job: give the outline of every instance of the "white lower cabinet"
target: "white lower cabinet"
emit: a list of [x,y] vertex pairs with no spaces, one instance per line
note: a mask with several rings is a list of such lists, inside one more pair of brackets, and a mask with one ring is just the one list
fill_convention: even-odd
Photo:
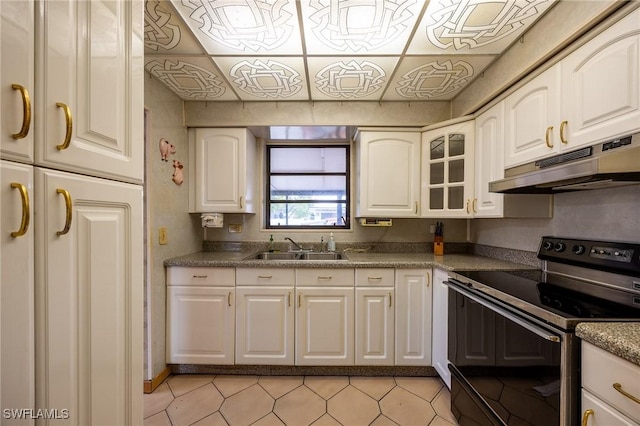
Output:
[[431,322],[432,292],[430,278],[431,271],[420,269],[397,269],[395,277],[396,312],[396,332],[395,365],[431,365]]
[[237,364],[294,365],[294,293],[295,275],[293,269],[268,269],[238,268],[236,275],[236,344],[235,359]]
[[447,349],[448,337],[447,333],[448,315],[448,287],[445,283],[449,277],[447,272],[437,268],[433,268],[433,314],[432,319],[433,323],[432,340],[432,365],[449,388],[450,388],[451,376],[448,366],[448,356]]
[[355,320],[355,365],[385,365],[389,366],[394,364],[395,329],[395,307],[394,270],[387,268],[379,269],[356,269]]
[[227,365],[234,364],[235,318],[235,272],[233,268],[210,268],[210,272],[202,268],[179,268],[169,268],[167,275],[167,362],[171,364],[210,364]]

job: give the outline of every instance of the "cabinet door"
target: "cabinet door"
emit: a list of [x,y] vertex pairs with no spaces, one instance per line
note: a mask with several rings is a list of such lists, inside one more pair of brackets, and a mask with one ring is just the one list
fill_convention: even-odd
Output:
[[472,217],[474,182],[474,120],[464,122],[425,132],[422,135],[422,217]]
[[355,332],[356,346],[355,361],[356,365],[394,365],[394,347],[395,343],[394,334],[394,287],[382,288],[364,288],[360,287],[356,289],[355,324]]
[[[34,266],[33,262],[34,254],[33,201],[33,170],[31,166],[5,161],[0,161],[0,203],[2,210],[0,229],[1,246],[0,309],[0,406],[4,408],[29,408],[35,406],[34,393],[35,380],[34,371]],[[33,424],[33,420],[29,421],[19,420],[15,424]],[[14,424],[9,420],[3,418],[2,424]]]
[[255,189],[255,138],[247,129],[196,129],[194,133],[195,143],[194,155],[190,157],[194,175],[194,182],[190,206],[192,212],[251,213],[255,212],[256,200],[254,195]]
[[430,270],[396,270],[396,338],[395,365],[431,365],[431,331],[432,317],[431,313],[432,299],[432,292],[430,282]]
[[207,287],[167,286],[167,363],[206,364],[234,364],[234,337],[235,333],[234,314],[234,287]]
[[1,39],[0,56],[0,158],[29,163],[33,163],[33,120],[32,99],[34,92],[35,49],[34,34],[34,22],[35,16],[33,0],[3,1],[0,5],[0,35]]
[[582,388],[581,397],[582,425],[585,426],[610,426],[614,425],[619,426],[638,426],[640,423],[633,421],[587,391]]
[[37,372],[35,407],[68,408],[70,415],[68,424],[142,424],[142,416],[143,292],[143,231],[142,187],[135,185],[35,168],[36,196],[36,315]]
[[38,95],[36,120],[39,131],[36,135],[35,160],[37,165],[135,183],[143,182],[144,149],[142,121],[143,108],[143,51],[142,34],[143,16],[142,1],[117,1],[109,0],[87,1],[61,0],[40,3],[37,46],[42,61],[37,68]]
[[504,100],[476,118],[475,143],[475,196],[473,204],[474,217],[502,217],[504,196],[501,194],[489,192],[489,182],[504,178]]
[[294,328],[293,287],[236,287],[236,349],[235,354],[236,364],[294,365]]
[[447,334],[448,310],[448,286],[444,283],[448,278],[448,272],[434,268],[433,273],[433,292],[432,343],[432,365],[449,388],[451,387],[451,381],[450,372],[448,368],[447,343],[448,343]]
[[563,120],[567,120],[565,136],[568,141],[566,148],[572,149],[587,144],[591,144],[636,132],[640,129],[640,35],[638,31],[640,24],[640,10],[637,10],[562,60]]
[[363,131],[360,135],[358,147],[359,151],[359,171],[357,210],[357,215],[361,216],[396,217],[419,217],[420,183],[420,132],[375,132]]
[[354,365],[354,288],[328,287],[318,288],[310,287],[296,290],[296,298],[298,309],[296,316],[296,365]]
[[505,153],[504,166],[508,168],[535,160],[558,152],[561,144],[559,132],[560,120],[560,78],[561,70],[559,64],[547,70],[509,96],[505,100]]

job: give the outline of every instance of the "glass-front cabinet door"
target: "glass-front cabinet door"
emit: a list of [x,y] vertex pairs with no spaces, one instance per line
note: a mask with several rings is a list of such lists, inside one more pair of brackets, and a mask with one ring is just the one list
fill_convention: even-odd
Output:
[[474,212],[473,199],[474,183],[473,179],[474,127],[474,122],[471,120],[437,129],[423,132],[422,137],[422,176],[421,211],[423,217],[472,217]]

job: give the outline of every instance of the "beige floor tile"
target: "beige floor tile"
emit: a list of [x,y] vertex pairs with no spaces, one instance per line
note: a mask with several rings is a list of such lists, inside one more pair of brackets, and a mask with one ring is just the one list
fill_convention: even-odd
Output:
[[216,410],[216,412],[193,424],[192,426],[228,426],[228,424],[220,412]]
[[220,411],[230,425],[249,425],[272,412],[274,405],[274,399],[261,387],[255,384],[227,398],[222,405]]
[[260,419],[251,425],[252,426],[286,426],[275,414],[271,413],[266,416]]
[[397,385],[427,401],[432,401],[444,385],[440,379],[436,377],[404,377],[400,378],[396,378]]
[[342,426],[342,424],[328,414],[324,414],[324,415],[314,422],[311,426]]
[[166,409],[173,400],[174,396],[166,382],[158,386],[152,394],[143,394],[143,404],[144,408],[143,415],[146,418],[161,412]]
[[320,418],[326,411],[326,401],[305,386],[300,386],[277,400],[275,404],[274,412],[285,424],[290,426],[297,425],[309,425]]
[[380,412],[377,401],[361,391],[352,386],[348,386],[333,397],[327,403],[327,413],[344,425],[354,426],[363,425],[368,425],[379,416]]
[[174,426],[189,425],[212,414],[220,408],[224,399],[218,390],[211,384],[207,384],[178,397],[167,407],[167,412]]
[[177,397],[200,387],[208,383],[211,383],[215,376],[213,375],[178,375],[169,377],[166,381],[174,396]]
[[435,417],[435,413],[430,404],[430,403],[418,397],[412,393],[400,387],[396,387],[380,401],[380,407],[384,415],[400,425],[426,425]]
[[441,390],[431,403],[432,406],[438,416],[451,423],[456,423],[450,409],[450,393],[448,389],[444,386]]
[[252,386],[258,382],[258,376],[240,375],[236,376],[232,375],[218,375],[213,381],[214,385],[218,388],[224,397],[228,397]]
[[171,426],[171,422],[166,412],[162,411],[154,415],[144,419],[144,426]]
[[304,376],[263,376],[258,379],[258,384],[266,390],[272,397],[276,399],[302,385],[304,381]]
[[341,376],[306,376],[304,380],[305,385],[323,398],[327,400],[349,385],[349,378]]
[[392,377],[369,377],[359,376],[350,378],[350,384],[378,401],[392,389],[396,384]]
[[392,420],[382,414],[371,423],[371,426],[398,426],[398,424],[392,421]]

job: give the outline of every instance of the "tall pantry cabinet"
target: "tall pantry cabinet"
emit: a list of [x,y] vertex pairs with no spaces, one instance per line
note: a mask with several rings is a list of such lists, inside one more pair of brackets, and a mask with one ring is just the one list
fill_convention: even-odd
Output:
[[[0,284],[0,360],[2,382],[0,397],[3,408],[49,409],[39,421],[45,424],[53,417],[56,424],[142,424],[142,372],[143,210],[142,203],[143,163],[143,55],[142,42],[143,10],[141,1],[69,1],[1,2],[2,66],[1,74],[2,134],[2,280]],[[19,38],[4,29],[16,17],[30,17],[30,25]],[[8,323],[25,331],[21,334],[4,331]],[[23,358],[16,357],[15,343],[25,347]],[[10,43],[21,43],[21,48],[5,49],[7,36]],[[21,256],[13,256],[14,247],[20,248]],[[18,74],[14,68],[31,64]],[[26,128],[26,138],[18,133]]]

